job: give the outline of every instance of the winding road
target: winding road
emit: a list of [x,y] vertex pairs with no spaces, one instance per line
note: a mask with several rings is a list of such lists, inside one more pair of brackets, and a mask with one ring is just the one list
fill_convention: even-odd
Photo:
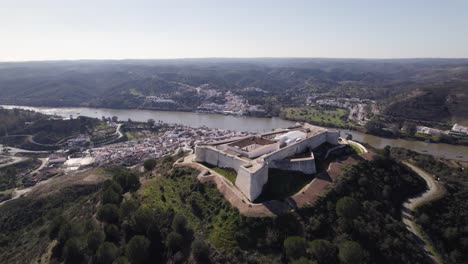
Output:
[[403,204],[402,213],[402,219],[408,230],[414,234],[417,237],[418,243],[424,250],[427,255],[432,259],[433,263],[443,263],[442,259],[435,249],[431,242],[416,223],[416,220],[414,216],[414,211],[420,206],[429,202],[439,199],[444,195],[445,191],[442,185],[437,182],[432,175],[413,165],[407,162],[402,162],[409,168],[416,173],[426,181],[428,188],[428,190],[420,195],[409,199]]

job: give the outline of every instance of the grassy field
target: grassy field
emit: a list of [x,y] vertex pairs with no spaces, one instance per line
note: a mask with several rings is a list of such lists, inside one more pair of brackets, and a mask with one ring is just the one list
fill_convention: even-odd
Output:
[[224,168],[214,167],[212,170],[223,176],[233,183],[234,185],[236,180],[237,175],[236,171],[232,169],[228,168]]
[[313,175],[307,175],[300,172],[289,171],[285,171],[277,169],[270,169],[269,172],[268,181],[263,188],[263,192],[257,199],[255,202],[261,202],[278,199],[283,199],[291,196],[295,194],[301,190],[304,186],[311,182],[314,177]]
[[348,113],[347,110],[339,108],[332,108],[310,107],[298,107],[294,108],[286,108],[282,110],[282,115],[284,118],[292,120],[309,122],[314,124],[326,126],[341,127],[346,127],[352,125],[347,120]]
[[234,184],[235,184],[237,173],[234,169],[230,168],[223,168],[217,167],[207,163],[203,163],[203,165],[211,169],[217,173],[223,176],[227,179]]

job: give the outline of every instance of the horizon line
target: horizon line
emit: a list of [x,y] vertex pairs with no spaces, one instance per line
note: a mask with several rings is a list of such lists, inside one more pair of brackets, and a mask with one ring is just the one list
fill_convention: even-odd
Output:
[[306,57],[308,56],[301,57],[297,57],[292,57],[183,57],[161,58],[113,58],[105,58],[95,59],[91,58],[71,59],[59,59],[17,60],[0,60],[0,63],[12,63],[45,62],[63,62],[106,61],[165,61],[188,60],[250,60],[269,59],[273,60],[276,59],[280,60],[297,59],[312,60],[316,59],[331,60],[468,60],[468,57],[397,57],[393,58],[387,57],[368,57],[370,58],[362,57]]

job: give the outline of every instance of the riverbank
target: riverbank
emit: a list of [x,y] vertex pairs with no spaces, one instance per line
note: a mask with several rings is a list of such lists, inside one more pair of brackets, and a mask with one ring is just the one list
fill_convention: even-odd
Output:
[[[66,118],[70,117],[85,116],[97,118],[117,116],[119,120],[130,120],[145,122],[149,119],[171,124],[175,123],[193,127],[203,127],[214,128],[237,131],[256,133],[267,132],[277,128],[283,128],[293,126],[296,122],[282,119],[277,117],[266,118],[224,115],[216,114],[207,114],[187,112],[176,112],[141,110],[132,110],[93,108],[52,108],[6,105],[5,108],[19,108],[32,110],[46,114],[53,115],[58,115]],[[392,139],[375,136],[352,130],[344,129],[340,129],[341,136],[346,137],[349,133],[354,141],[363,142],[375,148],[381,149],[388,145],[394,147],[399,147],[413,150],[419,153],[428,154],[441,158],[464,161],[468,161],[468,147],[441,143],[430,143],[419,141],[400,139]]]

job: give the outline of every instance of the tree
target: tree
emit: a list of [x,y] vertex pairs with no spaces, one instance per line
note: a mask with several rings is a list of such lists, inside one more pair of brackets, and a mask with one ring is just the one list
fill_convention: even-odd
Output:
[[84,258],[84,254],[83,250],[84,246],[83,247],[84,242],[75,237],[73,237],[68,240],[65,244],[63,251],[64,259],[65,259],[65,263],[82,263]]
[[87,246],[89,250],[93,253],[97,250],[100,245],[101,245],[103,241],[104,243],[105,235],[102,231],[93,231],[88,234],[87,241]]
[[103,221],[109,223],[117,223],[119,220],[119,211],[117,206],[113,204],[106,204],[102,206],[99,208],[97,215],[98,220]]
[[354,198],[348,197],[344,197],[340,199],[339,199],[336,205],[336,213],[339,217],[343,217],[347,219],[354,219],[359,213],[360,207],[358,203]]
[[112,264],[130,264],[129,260],[124,256],[119,256],[121,257],[116,258],[113,262]]
[[121,216],[124,218],[131,216],[138,208],[139,207],[138,203],[135,199],[131,198],[130,198],[123,201],[120,206]]
[[150,118],[150,119],[147,120],[147,122],[152,128],[154,126],[155,122],[155,120]]
[[146,171],[150,171],[154,169],[156,167],[157,161],[154,159],[148,159],[144,161],[144,164],[143,164]]
[[317,264],[317,261],[314,261],[309,259],[305,257],[302,257],[296,260],[293,260],[288,263],[292,264]]
[[171,225],[173,230],[174,231],[180,234],[185,234],[188,228],[187,227],[187,221],[185,217],[182,215],[179,214],[175,215]]
[[138,236],[135,236],[130,240],[126,246],[125,250],[125,254],[132,264],[133,263],[144,263],[147,258],[148,258],[149,252],[150,241],[145,237],[140,235],[136,235]]
[[179,234],[175,232],[170,232],[166,239],[166,246],[169,250],[172,253],[176,252],[180,249],[182,248],[183,242],[183,237]]
[[337,249],[336,248],[332,243],[326,240],[315,240],[310,243],[309,248],[310,252],[316,260],[320,263],[332,263],[336,262]]
[[339,247],[339,258],[341,262],[346,263],[352,264],[357,263],[363,263],[366,261],[367,253],[365,250],[363,250],[359,244],[353,241],[344,241]]
[[142,206],[136,210],[134,217],[134,230],[141,234],[146,234],[147,231],[153,220],[152,217],[152,211],[148,207],[144,207]]
[[404,127],[404,128],[408,135],[413,136],[415,135],[417,131],[417,127],[415,123],[409,122],[405,122]]
[[118,121],[118,117],[116,116],[112,116],[112,120],[113,122],[117,122]]
[[96,254],[98,262],[104,264],[110,264],[115,260],[118,255],[118,248],[112,243],[108,242],[104,242],[98,249],[97,254]]
[[373,134],[380,134],[382,131],[384,127],[384,125],[379,121],[375,119],[372,119],[366,123],[365,127],[368,133]]
[[111,224],[107,224],[104,229],[105,233],[106,239],[107,240],[111,242],[115,242],[115,243],[119,242],[120,238],[120,232],[118,226]]
[[109,188],[105,190],[104,191],[102,194],[102,199],[101,199],[103,204],[119,204],[121,199],[121,196],[113,190],[110,188]]
[[296,236],[293,236],[286,238],[284,242],[284,251],[288,259],[292,260],[297,259],[306,255],[306,252],[307,244],[304,238]]
[[192,243],[192,247],[191,245],[192,250],[192,254],[195,260],[199,261],[197,262],[202,262],[208,260],[209,256],[209,248],[207,244],[203,241],[199,239],[195,239]]

